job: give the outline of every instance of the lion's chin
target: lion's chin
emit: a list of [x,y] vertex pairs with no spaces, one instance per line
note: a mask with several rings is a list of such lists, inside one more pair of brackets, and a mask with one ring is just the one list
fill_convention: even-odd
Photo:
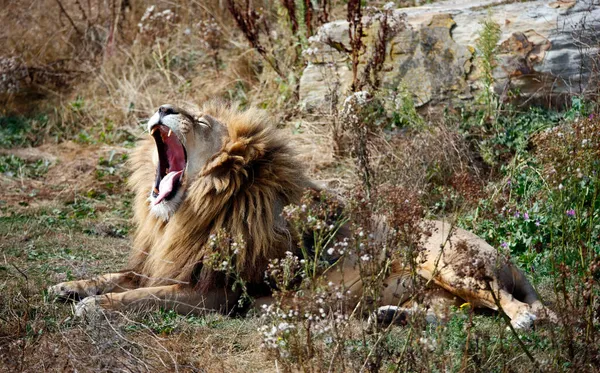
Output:
[[150,203],[150,212],[160,219],[166,222],[173,216],[178,209],[183,199],[183,192],[180,188],[175,195],[168,200],[163,200],[156,204],[154,204],[156,197],[151,195],[148,199]]

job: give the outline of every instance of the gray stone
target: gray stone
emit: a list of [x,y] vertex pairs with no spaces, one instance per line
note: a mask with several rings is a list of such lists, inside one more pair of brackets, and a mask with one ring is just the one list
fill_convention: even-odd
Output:
[[[393,22],[406,25],[389,43],[381,76],[382,87],[394,90],[402,84],[411,92],[416,106],[473,98],[481,88],[480,73],[475,58],[475,45],[482,27],[480,22],[489,17],[501,26],[501,36],[498,49],[498,65],[494,72],[495,90],[504,97],[510,92],[519,94],[519,100],[535,99],[550,102],[564,94],[584,94],[596,90],[598,84],[597,75],[600,68],[597,54],[600,41],[600,5],[590,0],[539,1],[515,2],[492,0],[449,0],[417,7],[398,9],[393,12]],[[335,97],[346,97],[352,84],[348,21],[335,21],[322,26],[310,40],[305,55],[309,62],[300,80],[300,104],[305,110],[328,109],[344,100]],[[379,27],[378,19],[364,16],[363,21],[366,47],[361,56],[359,75],[363,73]]]

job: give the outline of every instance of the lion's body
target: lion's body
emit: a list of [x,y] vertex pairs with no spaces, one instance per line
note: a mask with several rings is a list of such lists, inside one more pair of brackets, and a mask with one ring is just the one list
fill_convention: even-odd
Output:
[[[536,292],[522,272],[498,251],[482,239],[470,232],[443,221],[424,221],[422,225],[425,232],[421,238],[420,245],[423,251],[416,260],[418,276],[427,281],[420,306],[428,307],[438,316],[447,313],[449,306],[459,306],[467,302],[472,306],[498,310],[498,304],[513,321],[513,325],[526,328],[535,318],[535,314],[552,317],[552,313],[544,308],[539,300]],[[410,269],[398,262],[393,260],[389,276],[384,281],[379,303],[385,311],[391,306],[395,313],[400,309],[409,313],[416,302],[413,298],[416,285]],[[356,297],[360,297],[363,287],[358,268],[353,261],[346,261],[344,267],[327,272],[327,281],[342,284]]]
[[[207,309],[226,310],[234,304],[239,294],[218,283],[214,270],[205,263],[214,249],[208,241],[222,231],[231,237],[245,241],[235,256],[237,272],[248,284],[262,284],[269,260],[284,256],[286,251],[294,251],[295,246],[288,225],[281,215],[284,206],[299,202],[304,190],[315,187],[306,176],[289,145],[289,141],[257,111],[241,112],[217,105],[209,105],[197,116],[166,105],[150,120],[149,129],[155,139],[143,140],[132,156],[130,185],[135,193],[134,212],[135,233],[128,271],[102,276],[94,280],[67,282],[51,287],[50,292],[62,297],[86,297],[77,308],[81,313],[94,305],[113,309],[162,305],[184,313]],[[531,322],[530,309],[540,303],[534,291],[520,271],[508,262],[500,261],[496,250],[476,236],[463,230],[453,230],[449,239],[450,225],[433,221],[432,235],[423,238],[426,251],[418,272],[423,278],[432,280],[432,292],[443,298],[454,299],[453,294],[478,306],[498,308],[489,290],[494,290],[502,307],[512,319],[522,323]],[[401,306],[408,300],[405,287],[409,272],[395,262],[390,275],[386,281],[381,304]],[[356,269],[345,261],[345,265],[327,274],[328,280],[343,284],[354,293],[362,292],[362,285]],[[486,275],[478,279],[476,273],[462,273],[475,258],[475,267]],[[185,152],[185,169],[181,169],[182,156]],[[150,193],[155,177],[154,192]]]

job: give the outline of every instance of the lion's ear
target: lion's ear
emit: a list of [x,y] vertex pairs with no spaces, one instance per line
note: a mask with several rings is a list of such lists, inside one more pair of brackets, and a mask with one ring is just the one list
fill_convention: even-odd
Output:
[[204,168],[201,175],[210,179],[206,180],[211,184],[213,189],[219,193],[229,188],[234,180],[238,181],[235,185],[241,185],[241,180],[249,177],[245,166],[249,163],[245,158],[245,151],[240,153],[241,150],[247,150],[248,147],[236,142],[230,146],[228,145],[219,153],[214,156]]
[[224,190],[233,184],[238,186],[242,185],[243,181],[248,178],[249,172],[253,162],[265,158],[267,153],[269,137],[265,135],[264,131],[260,131],[256,134],[245,134],[241,136],[233,138],[229,138],[223,146],[220,152],[214,155],[204,168],[202,172],[202,176],[211,178],[213,187],[217,192]]
[[224,150],[232,157],[238,158],[238,157],[242,158],[245,163],[248,163],[252,161],[263,157],[265,153],[265,149],[266,147],[264,143],[258,143],[254,142],[252,138],[243,137],[230,142],[224,146]]
[[227,163],[228,155],[226,152],[221,152],[212,157],[204,167],[201,174],[203,176],[207,176],[215,172],[218,168],[222,168],[224,164],[226,164]]

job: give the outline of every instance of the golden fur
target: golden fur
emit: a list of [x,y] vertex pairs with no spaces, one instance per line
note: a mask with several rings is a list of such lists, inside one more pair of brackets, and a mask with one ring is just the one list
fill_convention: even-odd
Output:
[[[195,283],[192,275],[207,253],[207,242],[210,236],[223,230],[233,237],[242,237],[246,243],[237,255],[237,269],[246,281],[261,281],[269,259],[282,256],[284,252],[291,249],[292,242],[285,226],[277,226],[275,206],[284,206],[298,201],[309,183],[287,142],[286,138],[257,109],[241,112],[219,105],[213,104],[203,108],[202,113],[216,118],[228,128],[220,151],[212,156],[196,178],[186,185],[187,195],[173,217],[167,223],[149,213],[147,197],[149,181],[154,179],[155,168],[148,162],[155,148],[152,138],[144,140],[132,156],[131,164],[133,172],[129,183],[135,193],[134,214],[135,231],[129,268],[148,277],[141,286],[153,286],[176,282]],[[206,279],[209,267],[203,267],[200,277]]]

